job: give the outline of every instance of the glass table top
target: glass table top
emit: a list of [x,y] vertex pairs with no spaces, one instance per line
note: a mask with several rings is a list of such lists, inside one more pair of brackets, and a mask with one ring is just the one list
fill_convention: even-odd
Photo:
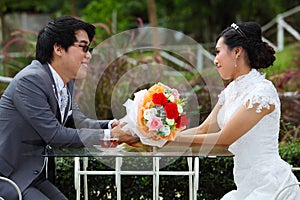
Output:
[[144,145],[132,146],[124,143],[114,148],[103,148],[99,145],[93,145],[92,147],[78,148],[67,148],[49,149],[44,156],[65,157],[145,157],[206,157],[232,156],[232,155],[227,148],[219,146],[204,145],[196,146],[190,146],[174,144],[170,145],[166,145],[161,148],[148,146]]

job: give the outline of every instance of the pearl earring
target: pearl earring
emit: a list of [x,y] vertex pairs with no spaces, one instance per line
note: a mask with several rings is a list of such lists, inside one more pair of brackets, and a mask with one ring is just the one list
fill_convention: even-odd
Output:
[[234,60],[234,65],[235,69],[237,66],[237,62],[236,62],[239,56],[236,56]]
[[234,61],[234,67],[236,68],[237,67],[237,63],[236,62],[237,58],[235,58]]

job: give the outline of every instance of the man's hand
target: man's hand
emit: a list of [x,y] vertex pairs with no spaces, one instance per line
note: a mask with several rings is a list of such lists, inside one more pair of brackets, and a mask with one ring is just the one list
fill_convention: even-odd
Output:
[[112,128],[114,128],[119,125],[119,121],[118,120],[114,120],[114,121],[111,125]]
[[112,129],[111,132],[111,138],[115,138],[115,137],[119,138],[119,143],[126,142],[124,143],[129,143],[129,144],[137,141],[138,139],[138,137],[136,136],[132,136],[132,134],[128,131],[121,130],[123,129],[121,128],[127,124],[125,123],[121,123],[123,124],[119,124]]

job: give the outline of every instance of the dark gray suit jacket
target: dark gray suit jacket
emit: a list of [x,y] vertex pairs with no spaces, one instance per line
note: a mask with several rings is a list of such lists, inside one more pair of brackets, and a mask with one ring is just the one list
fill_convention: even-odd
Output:
[[[0,173],[16,182],[22,191],[39,175],[44,167],[44,159],[43,154],[47,145],[53,148],[60,147],[81,147],[88,145],[96,144],[103,135],[103,129],[108,128],[108,120],[93,120],[86,117],[80,112],[76,103],[72,100],[72,114],[67,118],[65,122],[61,123],[60,114],[54,80],[47,64],[43,65],[35,59],[30,65],[26,67],[17,74],[7,88],[0,100]],[[0,193],[8,190],[4,184],[0,181]],[[73,92],[73,82],[67,84],[72,95]],[[77,126],[75,130],[75,123]]]

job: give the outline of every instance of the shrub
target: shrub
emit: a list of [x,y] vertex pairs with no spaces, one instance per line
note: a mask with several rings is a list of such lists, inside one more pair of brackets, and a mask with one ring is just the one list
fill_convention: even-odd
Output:
[[[235,188],[232,176],[232,168],[233,163],[231,157],[213,159],[209,158],[200,158],[199,175],[199,182],[198,199],[219,199],[227,192]],[[151,175],[121,175],[121,183],[122,199],[152,199],[153,180]],[[159,195],[165,199],[189,199],[189,180],[188,176],[183,176],[161,175],[160,180]],[[89,199],[93,200],[104,199],[116,199],[117,196],[115,182],[115,177],[111,175],[106,175],[98,176],[88,175],[88,190]],[[57,177],[57,184],[60,190],[70,199],[75,199],[74,181],[73,172],[73,158],[59,158],[57,164],[58,164]],[[128,166],[137,170],[146,166],[147,170],[152,170],[152,158],[146,157],[140,157],[136,158],[132,157],[130,158],[124,158],[122,169],[127,170]],[[161,171],[188,171],[186,159],[183,157],[178,159],[172,164],[162,168]],[[90,158],[88,170],[114,170],[104,164],[97,158]],[[110,162],[114,162],[114,158],[105,158],[105,163]],[[82,181],[81,193],[83,193],[83,178]],[[170,158],[161,158],[165,160]]]
[[[290,164],[295,167],[300,167],[300,147],[299,149],[300,143],[300,138],[292,138],[291,140],[287,142],[285,141],[280,143],[280,154],[284,160]],[[300,179],[300,171],[294,171],[295,175]]]

